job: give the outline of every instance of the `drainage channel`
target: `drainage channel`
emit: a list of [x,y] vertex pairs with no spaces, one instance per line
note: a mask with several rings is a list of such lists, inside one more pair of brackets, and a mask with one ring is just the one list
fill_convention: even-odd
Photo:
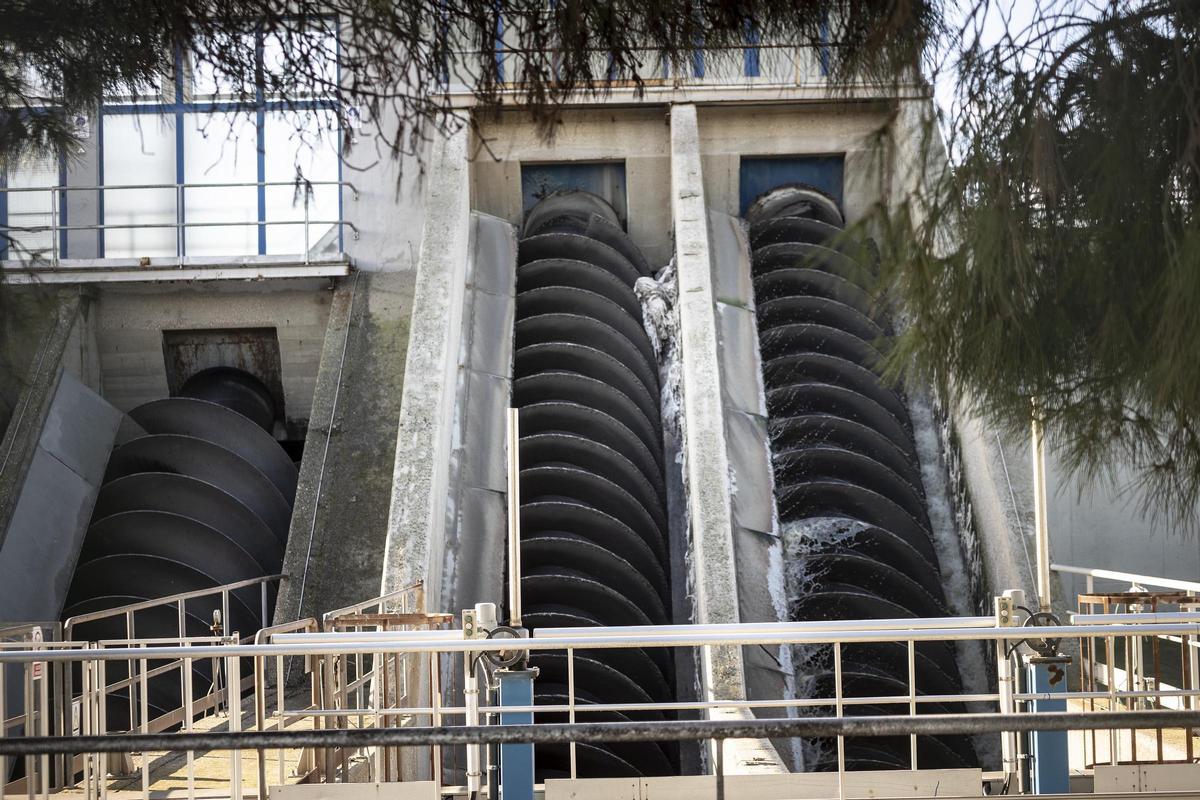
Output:
[[[638,278],[651,275],[650,265],[620,226],[617,215],[604,199],[582,191],[549,195],[528,212],[518,253],[513,402],[520,410],[521,525],[523,620],[531,628],[665,624],[671,622],[662,434],[656,357],[642,324],[642,309],[633,287]],[[662,720],[663,713],[586,712],[587,704],[662,703],[674,699],[672,658],[665,650],[589,650],[574,657],[576,718],[581,721]],[[674,774],[678,762],[676,745],[579,743],[576,748],[577,774],[582,777]],[[531,659],[539,671],[534,697],[538,704],[568,704],[568,667],[565,655],[546,653]],[[537,749],[538,780],[570,776],[569,748],[545,745]],[[566,722],[566,715],[543,714],[538,721]]]
[[[836,202],[810,187],[785,185],[760,197],[748,211],[753,277],[778,513],[786,544],[791,619],[808,620],[933,617],[948,615],[909,416],[901,392],[880,377],[881,345],[890,333],[887,321],[874,310],[868,289],[873,255],[864,244],[844,234],[844,219]],[[908,695],[908,651],[900,644],[874,643],[841,647],[842,691],[848,699]],[[962,691],[955,651],[947,643],[917,644],[914,664],[918,694],[950,694]],[[848,769],[909,769],[912,747],[908,737],[847,739],[844,754]],[[922,736],[917,738],[916,757],[921,768],[977,766],[977,756],[966,738]],[[797,690],[808,697],[835,696],[833,655],[828,647],[797,653]],[[806,770],[837,769],[837,753],[829,741],[806,742]],[[908,714],[907,704],[846,705],[846,715]],[[921,703],[922,713],[952,713],[963,710],[958,704]]]

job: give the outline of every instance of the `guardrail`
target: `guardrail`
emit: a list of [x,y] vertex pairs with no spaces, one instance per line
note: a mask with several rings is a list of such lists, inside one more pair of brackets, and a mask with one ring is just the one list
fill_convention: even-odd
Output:
[[[8,225],[6,220],[0,218],[0,253],[9,250],[7,259],[12,261],[14,248],[28,255],[30,260],[47,262],[52,266],[61,265],[64,233],[93,231],[97,233],[97,251],[102,259],[108,255],[102,251],[100,234],[107,231],[150,230],[174,230],[175,258],[184,259],[186,252],[185,232],[190,229],[233,228],[252,228],[259,230],[283,226],[303,226],[303,252],[298,254],[306,265],[312,256],[311,230],[314,225],[323,230],[336,230],[340,239],[347,228],[355,239],[359,238],[359,229],[341,214],[335,219],[313,219],[310,214],[314,189],[322,187],[335,187],[349,190],[351,198],[357,202],[359,190],[349,181],[307,181],[250,181],[219,183],[189,183],[66,185],[21,187],[0,187],[0,200],[13,195],[48,194],[48,223],[25,226]],[[302,217],[297,219],[246,219],[187,221],[186,193],[190,190],[225,190],[251,187],[264,190],[271,188],[291,188],[303,196]],[[98,193],[157,190],[173,192],[175,208],[173,220],[160,222],[101,222],[93,224],[63,224],[62,207],[71,193]],[[33,236],[49,233],[49,243],[41,247],[25,243]],[[256,200],[253,215],[259,216]]]
[[[629,54],[635,60],[639,81],[635,82],[631,74],[616,70],[609,51],[600,47],[583,48],[590,51],[592,84],[580,86],[580,90],[671,87],[704,87],[787,88],[803,86],[823,86],[827,85],[836,43],[827,42],[768,42],[750,36],[742,46],[698,47],[684,58],[684,63],[675,70],[661,59],[661,49],[651,44],[630,49]],[[519,92],[522,88],[525,63],[533,51],[523,46],[516,28],[502,25],[494,48],[485,49],[474,46],[453,48],[449,60],[447,77],[451,93],[471,92],[485,60],[495,64],[502,91]],[[553,63],[563,56],[557,49],[551,48],[536,51],[537,64]]]
[[[196,750],[227,752],[230,796],[239,800],[245,791],[239,748],[258,749],[260,761],[257,790],[266,795],[266,751],[282,748],[276,780],[320,777],[327,782],[429,777],[443,787],[443,750],[504,741],[556,741],[574,750],[579,742],[741,738],[747,736],[802,736],[826,738],[830,754],[835,749],[839,784],[845,773],[846,736],[907,735],[910,742],[911,770],[922,769],[916,750],[917,738],[943,729],[999,735],[1010,757],[998,779],[1018,773],[1025,749],[1018,732],[1035,728],[1090,730],[1186,728],[1197,724],[1197,689],[1174,690],[1170,696],[1186,699],[1187,711],[1161,711],[1154,692],[1109,686],[1105,691],[1072,690],[1053,697],[1075,701],[1104,698],[1132,703],[1045,717],[1030,710],[1047,695],[1014,687],[1015,661],[1025,638],[1123,641],[1154,636],[1200,637],[1200,613],[1162,614],[1149,623],[1138,613],[1076,616],[1072,624],[1026,628],[998,625],[993,617],[872,620],[594,629],[548,629],[528,639],[467,639],[457,630],[389,630],[382,619],[370,630],[317,630],[313,619],[260,633],[254,644],[137,642],[81,649],[44,643],[0,652],[0,673],[18,671],[28,685],[36,665],[68,664],[84,674],[86,702],[75,746],[81,753],[81,777],[71,782],[91,797],[103,797],[108,789],[107,753],[124,750],[140,753],[142,796],[148,798],[156,779],[151,751],[187,759],[189,797],[194,797]],[[804,647],[833,674],[829,693],[818,696],[741,700],[725,698],[671,702],[592,704],[580,697],[575,662],[593,649],[642,648],[707,649],[731,646]],[[463,725],[464,721],[499,714],[502,707],[465,694],[446,694],[439,676],[453,672],[466,656],[517,652],[565,654],[569,679],[565,704],[502,708],[507,713],[566,716],[566,723],[523,728]],[[220,659],[226,672],[228,697],[240,696],[245,663],[253,664],[255,713],[249,721],[232,711],[222,733],[200,733],[192,727],[190,706],[185,710],[184,733],[165,733],[147,738],[145,698],[151,663],[182,660],[185,675],[201,659]],[[990,646],[1001,682],[992,692],[923,694],[915,659],[923,642],[982,641]],[[894,694],[867,697],[843,684],[841,649],[863,642],[892,642],[903,648],[909,666],[895,676],[907,688]],[[104,668],[116,662],[135,663],[141,713],[131,721],[129,737],[105,728]],[[639,713],[711,712],[728,708],[776,712],[781,719],[736,722],[588,723],[589,713],[616,712],[636,718]],[[0,771],[8,754],[21,755],[36,777],[38,754],[60,752],[66,745],[50,736],[30,742],[0,741]],[[288,695],[277,676],[288,657],[302,657],[311,678],[308,691]],[[396,657],[419,666],[426,692],[395,692],[387,688],[397,682]],[[969,713],[947,717],[923,713],[934,703],[967,708]],[[855,710],[864,706],[896,709],[896,716],[856,718]],[[398,746],[416,754],[405,763],[389,759]],[[298,766],[290,776],[282,766],[287,753]],[[38,780],[27,788],[44,790],[48,782]],[[266,678],[273,667],[275,686]]]
[[[1171,633],[1131,637],[1121,640],[1092,638],[1079,643],[1079,685],[1093,691],[1104,685],[1115,692],[1108,698],[1089,697],[1085,702],[1090,710],[1101,707],[1135,710],[1151,706],[1194,711],[1198,706],[1193,690],[1200,686],[1200,639],[1193,635]],[[1053,564],[1050,569],[1061,574],[1084,576],[1086,590],[1076,598],[1078,612],[1073,618],[1103,621],[1121,616],[1120,611],[1128,611],[1149,622],[1200,618],[1200,583],[1120,571]],[[1122,760],[1135,763],[1163,761],[1166,753],[1162,731],[1156,732],[1153,742],[1141,742],[1136,728],[1108,732],[1108,751],[1121,754]],[[1186,732],[1183,756],[1190,763],[1197,755],[1191,730]],[[1094,734],[1085,740],[1085,757],[1097,761],[1098,740]],[[1097,589],[1098,581],[1119,584],[1117,589]],[[1147,750],[1152,754],[1147,759],[1142,756]]]
[[1181,580],[1096,568],[1089,568],[1051,563],[1051,570],[1059,573],[1085,576],[1088,594],[1095,593],[1095,580],[1106,580],[1152,588],[1176,590],[1186,592],[1194,596],[1200,593],[1200,582]]

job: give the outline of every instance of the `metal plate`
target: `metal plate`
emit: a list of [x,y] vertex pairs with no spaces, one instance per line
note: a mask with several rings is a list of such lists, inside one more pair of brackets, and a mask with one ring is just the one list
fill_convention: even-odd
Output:
[[636,434],[623,424],[604,412],[575,403],[539,403],[520,408],[520,431],[529,435],[556,433],[578,436],[602,443],[616,451],[631,463],[652,486],[656,495],[665,502],[665,485],[662,478],[661,469],[646,445]]
[[518,252],[518,264],[524,264],[548,258],[581,260],[606,269],[628,286],[632,286],[641,275],[636,267],[617,250],[599,241],[583,235],[563,233],[551,233],[533,236],[520,241]]
[[799,323],[774,327],[759,334],[762,358],[766,361],[779,357],[809,352],[831,355],[860,364],[865,368],[873,369],[882,364],[883,357],[873,344],[841,329],[820,325]]
[[814,583],[818,586],[831,582],[855,586],[875,594],[888,598],[910,610],[918,617],[932,617],[951,616],[939,591],[935,596],[921,584],[890,565],[864,555],[843,551],[804,556],[806,574],[815,575]]
[[851,306],[829,298],[812,295],[795,295],[773,299],[759,305],[757,311],[758,330],[763,331],[789,324],[808,323],[841,329],[858,337],[878,348],[885,346],[885,332],[875,321]]
[[254,376],[243,370],[225,366],[216,366],[197,372],[185,381],[178,392],[182,396],[205,400],[227,407],[246,417],[269,433],[273,429],[276,412],[275,400],[268,388]]
[[[566,314],[590,317],[616,330],[634,347],[638,350],[648,367],[657,367],[656,358],[643,325],[613,301],[601,295],[586,290],[569,287],[553,286],[519,292],[516,297],[516,311],[518,323],[537,316]],[[647,386],[657,386],[657,373],[652,382]]]
[[[622,332],[573,305],[562,304],[562,308],[571,313],[552,313],[526,314],[515,325],[515,344],[516,348],[555,342],[567,342],[596,348],[610,355],[628,367],[645,387],[657,393],[659,388],[657,370],[652,359],[652,351],[649,360],[634,338],[630,339],[627,332]],[[576,292],[580,294],[591,294],[576,290],[552,288],[535,292]],[[608,301],[604,300],[632,326],[637,324]],[[645,350],[651,349],[644,333],[639,337]],[[591,297],[603,300],[597,294]]]
[[829,196],[812,187],[800,184],[791,184],[774,187],[760,195],[746,211],[745,218],[752,226],[769,219],[788,216],[795,216],[816,219],[838,227],[843,227],[845,223],[837,202]]
[[851,306],[868,316],[872,316],[872,302],[870,296],[854,283],[832,273],[813,269],[797,268],[781,268],[767,273],[753,276],[756,305],[781,297],[815,295],[830,298]]
[[610,272],[598,266],[582,261],[567,259],[543,259],[518,266],[516,272],[517,291],[522,292],[554,286],[570,287],[590,291],[605,297],[617,304],[641,324],[642,318],[642,307],[632,288]]
[[178,434],[203,439],[219,445],[235,453],[257,468],[272,481],[290,505],[294,500],[298,475],[294,465],[277,441],[251,420],[230,408],[210,401],[185,397],[176,397],[149,402],[131,410],[128,415],[146,430],[147,434]]
[[791,385],[769,390],[767,394],[767,404],[769,415],[773,418],[787,418],[817,413],[840,416],[873,428],[901,449],[912,462],[917,463],[917,457],[908,427],[873,399],[850,389],[825,383],[813,382]]
[[819,270],[842,277],[865,291],[874,283],[872,275],[856,260],[836,249],[820,244],[800,242],[779,242],[755,248],[752,253],[752,273],[757,276],[783,269],[795,268]]
[[881,463],[867,456],[836,447],[810,447],[788,452],[787,457],[776,462],[776,479],[778,483],[786,485],[805,480],[840,480],[864,486],[890,499],[919,521],[928,525],[924,497],[917,488]]
[[763,365],[764,383],[770,388],[777,388],[793,382],[816,381],[845,388],[870,398],[883,407],[898,420],[908,422],[907,408],[896,392],[884,385],[877,374],[853,362],[835,355],[820,353],[800,353],[772,359]]
[[[233,583],[262,576],[262,568],[248,552],[216,530],[193,519],[168,512],[137,510],[112,515],[91,524],[80,557],[82,561],[123,553],[151,555],[183,563],[204,574],[218,585]],[[257,591],[249,590],[249,602],[254,602]],[[248,590],[238,590],[243,595]]]
[[814,413],[773,419],[768,424],[773,453],[776,460],[788,457],[790,453],[816,446],[834,446],[852,450],[879,461],[914,485],[920,485],[921,479],[918,463],[911,453],[903,450],[877,430],[859,422],[838,415]]
[[[634,680],[595,657],[594,652],[590,650],[585,653],[581,651],[574,654],[575,685],[586,686],[597,698],[603,698],[603,702],[618,704],[653,703],[654,699]],[[557,652],[539,652],[531,656],[531,664],[539,668],[539,682],[566,684],[568,678],[567,655]],[[629,713],[630,719],[661,720],[665,718],[663,712],[655,710]]]
[[[567,215],[585,219],[594,214],[599,215],[614,226],[620,227],[619,216],[610,202],[597,194],[578,189],[563,191],[555,191],[542,197],[526,211],[523,236],[532,235],[546,220],[561,216]],[[557,168],[582,170],[586,172],[602,171],[606,167],[620,166],[623,172],[623,165],[612,162],[604,164],[573,164],[567,163],[551,165],[527,165],[529,169],[539,169],[546,172],[552,172]]]
[[[115,595],[127,591],[129,585],[138,585],[139,594],[154,598],[215,587],[212,580],[201,572],[187,565],[167,559],[143,554],[126,554],[103,557],[80,563],[77,567],[67,604],[71,605],[93,597]],[[237,597],[230,597],[230,619],[226,621],[229,630],[249,631],[257,630],[260,625],[258,604],[251,610]],[[220,597],[216,596],[187,602],[187,610],[205,619],[211,619],[211,610],[220,608]]]
[[[597,379],[571,372],[547,371],[516,379],[513,384],[513,402],[529,420],[532,429],[557,429],[552,426],[561,424],[586,435],[597,427],[612,428],[608,420],[595,415],[602,415],[631,432],[649,455],[655,466],[653,472],[661,476],[663,457],[661,432],[635,403],[615,388]],[[642,463],[641,459],[630,456],[637,463]],[[610,441],[619,434],[615,432],[609,437]]]
[[664,567],[666,562],[664,548],[652,548],[630,528],[614,517],[585,504],[566,500],[523,502],[521,508],[521,535],[556,534],[580,535],[613,552],[635,566],[652,585],[667,585],[667,579]]
[[653,272],[641,251],[621,228],[598,215],[594,214],[587,217],[565,215],[542,220],[533,228],[527,225],[524,232],[526,236],[550,233],[566,233],[582,235],[595,239],[615,249],[633,264],[643,276],[648,276]]
[[778,505],[780,517],[782,521],[831,516],[844,516],[886,529],[901,537],[919,551],[931,563],[938,563],[929,531],[903,509],[882,495],[856,484],[839,481],[826,480],[822,481],[804,481],[781,486],[778,492]]
[[172,512],[198,521],[221,532],[252,555],[266,574],[275,574],[281,569],[284,547],[262,520],[237,499],[218,487],[192,477],[169,473],[137,473],[108,482],[101,488],[92,516],[93,522],[121,512],[137,510],[152,510]]
[[543,372],[572,372],[604,382],[615,388],[636,404],[646,418],[654,425],[657,434],[661,431],[657,393],[647,388],[628,367],[613,357],[596,348],[564,342],[554,342],[519,348],[515,353],[514,364],[514,377],[518,379]]
[[785,216],[764,220],[751,225],[749,233],[750,246],[754,249],[780,242],[806,242],[831,246],[839,250],[848,244],[852,250],[857,248],[846,240],[844,228],[815,219],[796,216]]
[[651,516],[660,529],[666,529],[665,500],[643,476],[634,464],[615,450],[600,442],[587,438],[565,433],[544,433],[520,437],[521,466],[573,466],[610,480],[636,499]]
[[632,564],[604,546],[582,537],[564,533],[521,536],[522,565],[537,569],[557,564],[576,566],[588,574],[603,575],[613,588],[645,611],[649,619],[662,621],[655,624],[669,624],[670,616],[667,611],[669,600],[669,588],[664,581],[655,585]]
[[236,497],[265,522],[281,543],[286,543],[292,508],[281,493],[261,471],[234,453],[218,445],[197,438],[172,434],[159,434],[139,438],[115,449],[110,457],[105,482],[140,472],[173,472],[194,477],[217,486]]
[[531,501],[569,499],[592,506],[616,518],[640,535],[649,546],[664,557],[666,552],[665,531],[635,499],[616,484],[606,478],[575,468],[549,466],[521,469],[521,496]]

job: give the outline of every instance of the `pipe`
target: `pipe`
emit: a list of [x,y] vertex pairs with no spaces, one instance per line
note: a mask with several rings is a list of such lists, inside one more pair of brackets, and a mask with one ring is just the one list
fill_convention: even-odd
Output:
[[[464,674],[464,701],[466,705],[466,726],[475,727],[480,725],[479,704],[479,696],[476,655],[468,651],[464,656],[465,665]],[[480,766],[481,756],[479,743],[466,746],[467,767],[466,772],[468,797],[472,800],[478,797],[482,782],[482,774]]]
[[[833,632],[875,630],[924,630],[944,627],[948,618],[837,620],[833,621],[810,620],[806,621],[708,624],[694,624],[685,626],[690,635],[719,635],[723,633],[746,634],[761,634],[826,631]],[[536,639],[549,637],[580,636],[675,635],[679,633],[681,626],[637,626],[594,628],[557,628],[549,631],[535,632],[532,638]],[[953,622],[965,628],[994,628],[995,617],[955,617]]]
[[543,724],[485,726],[290,730],[78,736],[12,737],[0,740],[0,755],[7,757],[65,754],[272,749],[444,746],[491,743],[559,743],[693,741],[760,738],[879,737],[918,735],[962,735],[1011,732],[1128,729],[1200,728],[1200,711],[1124,711],[1120,712],[1051,712],[1036,714],[1000,714],[996,713],[901,716],[782,718],[769,719]]
[[1048,531],[1044,439],[1044,431],[1035,400],[1031,422],[1031,437],[1032,477],[1034,489],[1034,516],[1037,572],[1037,588],[1040,612],[1048,612],[1052,611],[1050,581],[1050,548]]

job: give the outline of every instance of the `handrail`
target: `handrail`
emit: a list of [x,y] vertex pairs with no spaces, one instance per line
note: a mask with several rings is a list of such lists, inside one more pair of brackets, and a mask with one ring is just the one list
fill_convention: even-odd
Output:
[[[799,709],[855,720],[854,711],[870,706],[897,709],[897,716],[882,717],[891,735],[921,736],[938,705],[968,704],[972,712],[956,719],[959,725],[992,724],[990,707],[1016,726],[1003,729],[1006,745],[1005,775],[1014,775],[1021,748],[1014,732],[1045,716],[1033,704],[1051,695],[1006,687],[1016,645],[1027,638],[1136,642],[1172,634],[1200,639],[1200,613],[1082,615],[1070,624],[1038,627],[1000,626],[990,616],[764,623],[746,625],[679,625],[545,630],[529,639],[465,639],[463,631],[378,631],[382,624],[364,622],[365,630],[327,631],[313,617],[263,628],[249,645],[232,638],[218,644],[202,640],[115,640],[84,651],[70,650],[71,643],[29,643],[21,652],[0,651],[0,676],[17,674],[29,682],[35,672],[69,674],[78,663],[83,680],[83,708],[90,709],[74,745],[104,786],[106,748],[134,750],[138,735],[182,723],[187,733],[157,740],[150,751],[236,750],[249,740],[258,751],[259,797],[264,797],[270,774],[264,750],[278,750],[279,783],[285,782],[285,761],[295,762],[292,776],[336,782],[361,755],[377,780],[417,773],[425,762],[440,787],[443,740],[418,741],[408,737],[418,730],[466,732],[482,714],[494,714],[502,708],[442,679],[463,655],[518,650],[535,654],[551,650],[566,655],[569,675],[575,660],[598,648],[699,648],[747,645],[816,645],[833,649],[833,688],[802,696],[787,694],[752,699],[720,697],[702,702],[588,704],[587,714],[697,711],[702,719],[736,708],[753,724],[756,709],[778,709],[778,725],[804,724],[813,719]],[[1077,691],[1065,688],[1053,698],[1073,701],[1103,700],[1109,708],[1088,708],[1065,717],[1071,730],[1149,728],[1200,726],[1200,719],[1156,710],[1145,725],[1137,714],[1150,705],[1185,707],[1195,716],[1200,687],[1126,685]],[[914,658],[922,641],[984,640],[996,659],[998,681],[976,692],[919,693]],[[855,643],[878,640],[908,647],[907,693],[885,689],[843,695],[843,672],[838,654]],[[190,719],[218,704],[232,710],[242,694],[244,668],[253,666],[253,733],[242,737],[236,711],[229,716],[230,739],[192,738]],[[566,715],[573,727],[563,729],[560,741],[573,745],[583,741],[576,719],[580,686],[571,679],[565,702],[536,706],[503,706],[503,711]],[[146,705],[146,686],[177,670],[183,683],[183,708],[164,715]],[[311,675],[311,692],[289,692],[280,677],[290,656]],[[192,665],[212,659],[215,682],[200,701],[193,700]],[[131,713],[116,736],[108,735],[103,708],[115,701],[122,709],[128,700]],[[241,758],[230,751],[230,791],[239,797]],[[756,731],[735,738],[797,735],[798,727]],[[428,752],[409,752],[403,765],[397,748],[432,745]],[[379,605],[388,594],[339,612]],[[0,768],[4,763],[6,743],[0,742]],[[911,769],[923,767],[914,753]]]
[[[740,635],[689,633],[690,625],[678,625],[678,635],[584,635],[523,639],[445,639],[407,638],[402,630],[392,639],[361,638],[358,633],[322,634],[316,643],[299,634],[279,634],[273,644],[247,645],[115,649],[89,652],[89,657],[104,660],[267,656],[372,654],[401,652],[414,653],[486,652],[520,650],[545,651],[629,648],[746,646],[790,644],[839,644],[908,641],[1018,641],[1036,632],[1038,638],[1052,639],[1127,636],[1155,636],[1169,634],[1200,636],[1200,623],[1101,625],[1060,625],[1025,628],[1011,626],[983,628],[954,627],[955,618],[945,618],[946,627],[931,628],[831,631],[754,633]],[[0,653],[0,664],[78,659],[77,651],[46,649],[32,653]]]
[[265,583],[288,580],[286,574],[276,574],[248,579],[220,586],[181,593],[74,616],[69,618],[63,622],[64,639],[70,641],[74,627],[80,624],[141,611],[151,608],[209,596]]
[[[303,257],[306,265],[311,257],[311,229],[313,225],[335,229],[340,238],[348,227],[354,239],[360,239],[360,229],[341,212],[340,195],[341,188],[349,188],[353,200],[359,200],[359,191],[351,181],[337,180],[245,181],[191,183],[187,182],[165,183],[71,185],[0,187],[0,197],[13,193],[47,193],[50,197],[47,224],[11,225],[6,218],[0,228],[12,240],[15,234],[50,234],[49,247],[39,249],[14,241],[18,247],[31,253],[35,261],[47,261],[56,266],[63,260],[61,250],[66,247],[64,234],[88,231],[97,233],[97,249],[103,249],[98,235],[105,231],[175,230],[175,257],[184,257],[187,245],[185,233],[189,229],[218,228],[239,228],[257,230],[260,237],[271,226],[303,226]],[[251,188],[262,189],[276,187],[303,190],[303,216],[299,219],[247,219],[207,221],[187,221],[186,216],[186,198],[188,190]],[[71,192],[102,192],[123,190],[172,192],[174,202],[174,220],[160,222],[102,222],[85,224],[64,224],[67,210],[67,194]],[[339,207],[336,219],[311,219],[310,213],[315,187],[339,187]],[[33,216],[43,217],[46,212],[36,211]],[[263,216],[259,207],[257,216]]]
[[364,601],[329,611],[323,614],[321,620],[323,626],[327,627],[334,621],[340,617],[348,615],[359,614],[372,607],[376,607],[382,610],[389,603],[393,601],[409,599],[413,605],[423,605],[423,599],[424,581],[418,581],[414,583]]
[[253,181],[198,183],[186,182],[146,184],[112,184],[11,187],[0,187],[0,193],[92,191],[168,189],[214,189],[256,187],[269,187],[284,186],[296,188],[311,186],[340,186],[349,188],[353,194],[354,199],[358,199],[359,191],[352,182],[341,180],[311,180],[293,181]]
[[1200,582],[1189,581],[1151,576],[1104,569],[1090,568],[1058,564],[1051,564],[1051,570],[1056,572],[1124,582],[1134,583],[1154,587],[1200,592]]

